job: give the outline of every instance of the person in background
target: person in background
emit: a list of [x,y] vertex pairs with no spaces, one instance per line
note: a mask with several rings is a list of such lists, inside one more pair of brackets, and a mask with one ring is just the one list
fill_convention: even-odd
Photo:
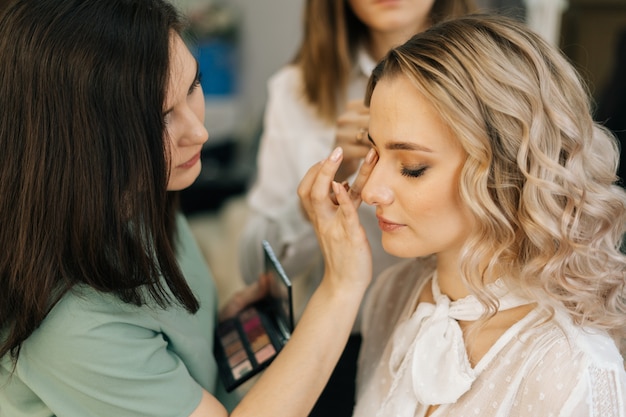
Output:
[[[374,282],[362,307],[363,342],[359,361],[355,417],[481,416],[486,417],[547,416],[626,417],[626,374],[623,355],[626,332],[626,256],[618,250],[626,227],[626,191],[615,182],[619,155],[615,136],[592,119],[590,98],[577,72],[561,53],[520,22],[500,16],[473,15],[438,24],[390,51],[373,71],[365,98],[370,110],[369,139],[377,155],[364,187],[349,189],[375,208],[386,252],[407,259],[388,268]],[[323,178],[314,168],[302,179],[304,184]],[[319,216],[309,214],[314,225],[320,222]]]
[[[345,242],[346,237],[358,248],[366,247],[366,238],[357,218],[358,197],[340,191],[337,196],[345,214],[335,216],[346,228],[340,239],[332,235],[345,229],[321,235],[321,245],[342,262],[327,261],[326,274],[286,346],[237,406],[237,398],[228,398],[218,380],[213,344],[217,305],[215,284],[185,220],[177,208],[177,192],[189,186],[200,173],[200,151],[209,136],[204,125],[204,100],[197,63],[181,38],[182,22],[172,5],[163,0],[14,0],[0,15],[0,195],[0,365],[0,413],[3,417],[42,416],[76,417],[95,416],[226,416],[230,410],[237,416],[306,416],[326,383],[344,347],[371,276],[366,262],[357,270],[344,270],[342,265],[355,251]],[[267,293],[267,282],[260,281],[239,293],[223,312],[225,317]],[[342,152],[334,152],[325,165],[338,166]],[[319,204],[312,200],[313,213]]]
[[[263,269],[263,252],[259,249],[261,240],[268,240],[275,249],[288,276],[307,281],[309,295],[318,283],[323,271],[323,262],[313,227],[302,212],[296,193],[298,183],[311,165],[322,158],[335,146],[342,146],[344,154],[341,168],[337,174],[337,181],[349,180],[370,147],[366,136],[369,116],[363,101],[367,80],[375,64],[392,47],[402,43],[415,33],[445,19],[466,14],[476,9],[473,0],[410,0],[395,2],[374,2],[367,0],[307,0],[305,4],[303,38],[293,62],[279,70],[268,82],[268,97],[259,147],[256,178],[247,195],[249,214],[240,238],[239,269],[245,282],[252,283]],[[356,358],[360,343],[357,324],[339,364],[313,415],[350,415],[353,405]],[[372,246],[375,274],[399,260],[385,253],[380,245],[380,235],[373,209],[364,205],[359,209],[362,222]]]

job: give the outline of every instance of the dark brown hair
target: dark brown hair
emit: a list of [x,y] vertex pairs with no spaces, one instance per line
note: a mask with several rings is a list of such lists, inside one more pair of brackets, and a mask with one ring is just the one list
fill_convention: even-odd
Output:
[[175,198],[166,192],[168,177],[168,149],[162,113],[169,71],[170,34],[181,32],[181,21],[173,6],[160,0],[16,0],[0,16],[0,190],[0,329],[4,337],[0,342],[0,358],[9,352],[16,360],[22,342],[36,329],[56,302],[75,285],[84,284],[99,291],[113,293],[125,302],[141,305],[152,300],[163,308],[175,300],[194,313],[199,304],[183,277],[176,260],[174,248]]

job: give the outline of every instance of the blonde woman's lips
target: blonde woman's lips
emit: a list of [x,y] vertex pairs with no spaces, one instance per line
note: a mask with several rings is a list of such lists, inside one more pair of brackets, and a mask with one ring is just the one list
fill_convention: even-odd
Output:
[[383,231],[387,232],[391,232],[399,229],[400,228],[404,227],[404,225],[403,224],[399,224],[388,220],[381,216],[377,216],[379,228]]

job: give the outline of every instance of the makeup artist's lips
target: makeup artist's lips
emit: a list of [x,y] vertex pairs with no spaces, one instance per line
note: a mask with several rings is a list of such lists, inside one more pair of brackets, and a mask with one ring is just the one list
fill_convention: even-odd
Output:
[[179,165],[178,164],[178,168],[186,169],[189,168],[193,167],[200,159],[201,154],[199,151],[197,154],[193,156],[190,160]]
[[405,225],[392,222],[386,219],[381,216],[377,216],[379,228],[384,232],[392,232],[401,228],[405,226]]
[[385,6],[392,6],[392,7],[400,5],[401,1],[399,0],[376,0],[375,3],[375,4]]

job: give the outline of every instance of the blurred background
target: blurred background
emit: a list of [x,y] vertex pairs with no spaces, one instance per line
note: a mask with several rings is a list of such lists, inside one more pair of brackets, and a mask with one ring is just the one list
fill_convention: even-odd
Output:
[[[304,0],[172,0],[189,18],[193,30],[190,45],[200,62],[206,99],[206,123],[210,137],[203,155],[203,170],[196,183],[182,194],[183,209],[188,215],[191,225],[218,283],[219,299],[223,301],[242,284],[237,265],[237,241],[246,216],[245,193],[254,178],[256,153],[266,96],[266,82],[271,75],[291,59],[300,40]],[[618,67],[624,65],[626,44],[626,0],[476,0],[482,9],[510,15],[524,21],[552,43],[558,45],[577,67],[587,82],[597,104],[597,118],[618,130],[619,112],[624,113],[626,95],[623,91],[626,69]],[[620,37],[624,38],[619,59]]]

